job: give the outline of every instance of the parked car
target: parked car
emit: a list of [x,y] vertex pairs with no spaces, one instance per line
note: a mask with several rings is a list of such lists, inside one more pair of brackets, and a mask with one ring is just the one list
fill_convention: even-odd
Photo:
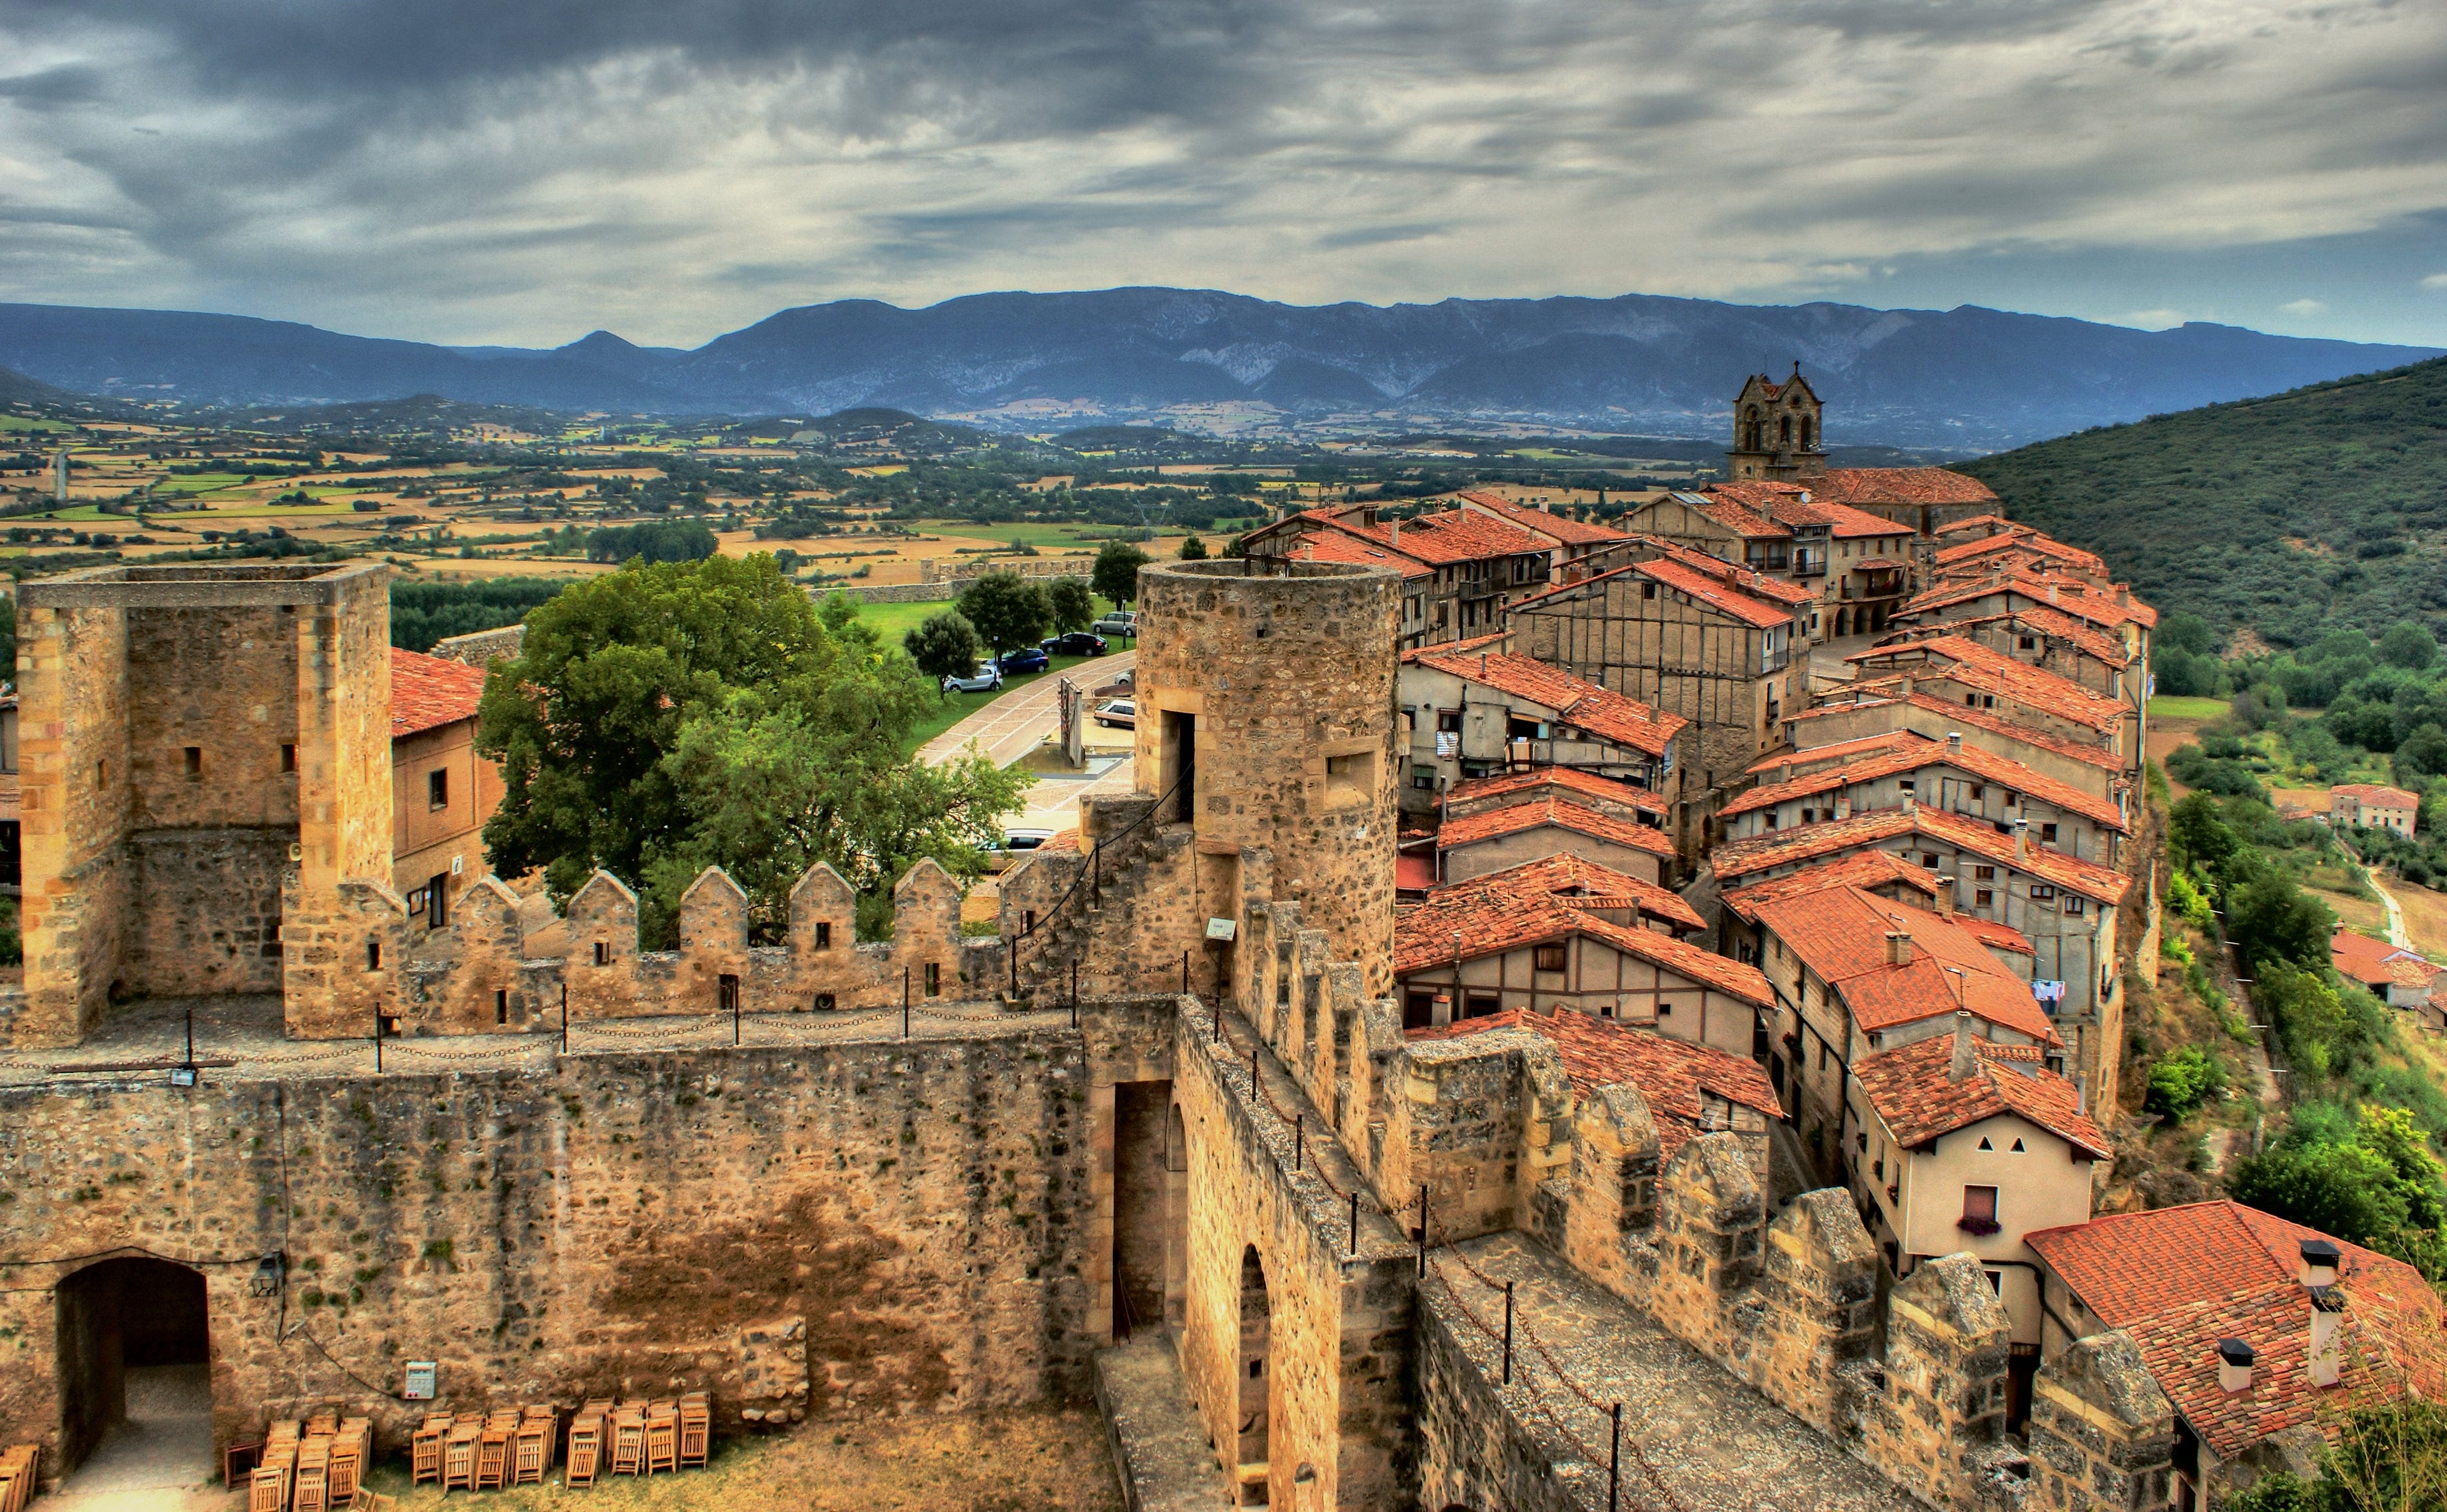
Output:
[[967,677],[948,676],[943,679],[942,688],[945,692],[976,692],[998,690],[1003,686],[1003,672],[991,661],[979,662],[976,671]]
[[1134,611],[1114,611],[1094,621],[1091,628],[1095,633],[1106,635],[1136,636],[1136,614]]
[[1091,633],[1074,631],[1048,638],[1041,643],[1041,649],[1050,654],[1090,656],[1100,656],[1107,653],[1109,646],[1105,639]]
[[1015,861],[1045,844],[1055,833],[1051,829],[1022,828],[1008,831],[1000,841],[982,847],[988,870],[997,873],[1006,869]]
[[1003,654],[1000,665],[1004,673],[1013,674],[1046,671],[1050,666],[1050,658],[1045,651],[1037,648],[1021,648]]
[[1112,700],[1097,707],[1092,716],[1099,726],[1135,729],[1135,703],[1130,700]]

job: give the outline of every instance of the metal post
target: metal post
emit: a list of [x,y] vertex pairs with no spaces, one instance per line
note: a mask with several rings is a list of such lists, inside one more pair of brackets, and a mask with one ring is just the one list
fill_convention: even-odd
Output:
[[1251,1055],[1251,1068],[1253,1103],[1261,1099],[1263,1095],[1260,1081],[1259,1048],[1253,1044]]
[[741,1026],[743,994],[740,990],[734,989],[733,995],[734,1037],[734,1049],[741,1045]]
[[1182,995],[1188,995],[1191,990],[1188,948],[1185,948],[1182,956]]
[[1619,1506],[1621,1437],[1622,1404],[1617,1401],[1611,1408],[1612,1428],[1611,1433],[1609,1492],[1609,1512],[1618,1512]]
[[1356,1258],[1357,1251],[1358,1193],[1356,1189],[1349,1195],[1350,1223],[1350,1256]]
[[[383,1069],[383,1050],[384,1024],[382,1015],[377,1009],[373,1024],[373,1038],[375,1049],[376,1071],[379,1075]],[[189,1045],[186,1063],[192,1067],[193,1063],[192,1033],[192,1010],[189,1013]]]
[[1219,1044],[1223,1041],[1221,1023],[1222,1001],[1220,995],[1213,1006],[1213,1036]]
[[909,966],[904,966],[903,1014],[903,1039],[908,1039],[910,1032],[910,1008],[911,972]]
[[560,988],[560,1050],[564,1055],[568,1049],[568,1000],[566,985]]
[[1427,1273],[1429,1191],[1426,1183],[1422,1183],[1420,1189],[1418,1240],[1418,1276],[1423,1278]]
[[1507,1281],[1505,1285],[1505,1313],[1503,1345],[1503,1383],[1508,1386],[1511,1384],[1512,1372],[1513,1322],[1514,1313],[1514,1282]]
[[1296,1113],[1295,1125],[1296,1157],[1295,1165],[1296,1174],[1304,1167],[1304,1112]]

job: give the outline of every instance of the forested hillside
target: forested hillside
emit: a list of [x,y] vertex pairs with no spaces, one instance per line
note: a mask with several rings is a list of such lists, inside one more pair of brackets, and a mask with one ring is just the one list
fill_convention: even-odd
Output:
[[1959,465],[1997,490],[2011,517],[2096,551],[2151,603],[2201,614],[2224,640],[2244,628],[2278,646],[2307,646],[2338,627],[2377,633],[2404,618],[2447,631],[2447,358],[2381,373],[2079,433]]

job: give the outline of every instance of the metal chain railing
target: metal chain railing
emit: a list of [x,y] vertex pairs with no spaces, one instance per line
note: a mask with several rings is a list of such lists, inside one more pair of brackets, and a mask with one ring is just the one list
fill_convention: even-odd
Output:
[[[1183,771],[1150,806],[1110,836],[1101,837],[1092,847],[1087,847],[1084,863],[1071,884],[1050,907],[1026,927],[1009,937],[1010,968],[1015,984],[1017,974],[1020,944],[1061,918],[1084,889],[1092,888],[1094,897],[1101,898],[1101,857],[1106,848],[1116,846],[1162,813],[1190,780],[1194,769],[1186,764]],[[1082,842],[1085,847],[1086,840],[1083,828]]]

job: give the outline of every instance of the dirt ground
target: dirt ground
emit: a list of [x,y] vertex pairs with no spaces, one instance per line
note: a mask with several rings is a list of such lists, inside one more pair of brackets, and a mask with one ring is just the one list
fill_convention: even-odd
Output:
[[[545,1508],[594,1507],[605,1512],[1035,1512],[1047,1508],[1117,1512],[1123,1506],[1101,1420],[1091,1407],[1016,1409],[986,1414],[809,1423],[787,1437],[726,1446],[708,1468],[644,1480],[606,1476],[591,1489],[570,1489],[554,1479],[543,1486],[485,1493],[472,1503],[487,1512],[539,1512]],[[431,1484],[408,1490],[404,1461],[394,1461],[376,1473],[373,1489],[398,1499],[399,1512],[432,1512],[446,1502]]]
[[2447,896],[2425,887],[2400,880],[2388,880],[2386,885],[2403,911],[2407,934],[2416,949],[2434,959],[2447,958]]

